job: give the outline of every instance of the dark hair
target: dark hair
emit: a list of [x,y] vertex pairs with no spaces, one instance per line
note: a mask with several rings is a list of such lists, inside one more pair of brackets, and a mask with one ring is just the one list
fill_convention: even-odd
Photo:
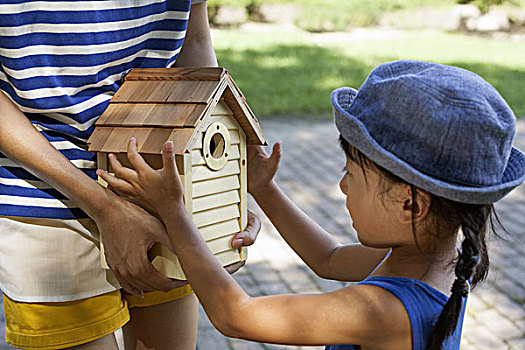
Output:
[[[444,232],[455,234],[461,228],[464,237],[461,247],[461,251],[455,265],[455,273],[456,277],[451,289],[451,295],[437,321],[426,350],[440,350],[444,341],[455,331],[463,304],[463,298],[467,297],[470,289],[469,284],[472,288],[484,281],[488,273],[489,261],[485,239],[487,234],[487,223],[490,222],[490,226],[494,231],[494,223],[492,215],[499,224],[493,205],[484,205],[460,203],[433,195],[429,209],[429,217],[433,225],[433,234],[438,235],[441,230],[437,229],[445,227]],[[348,143],[341,135],[339,139],[342,148],[347,156],[360,167],[365,175],[365,169],[376,170],[381,177],[395,184],[406,184],[410,186],[412,195],[412,200],[414,204],[417,194],[417,187],[409,183],[373,162],[357,149]],[[412,229],[416,243],[422,254],[429,258],[420,248],[417,239],[415,223],[412,221]]]

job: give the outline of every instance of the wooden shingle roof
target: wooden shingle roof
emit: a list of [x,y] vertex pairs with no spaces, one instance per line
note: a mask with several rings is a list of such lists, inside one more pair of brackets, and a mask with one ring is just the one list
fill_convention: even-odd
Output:
[[234,117],[244,130],[248,144],[266,145],[266,141],[263,135],[257,119],[249,107],[244,97],[226,70],[222,68],[175,68],[153,69],[134,69],[127,75],[124,83],[111,100],[107,109],[95,124],[96,128],[88,141],[90,152],[110,152],[115,153],[126,152],[128,142],[132,135],[137,139],[139,153],[160,154],[164,142],[170,140],[175,143],[175,154],[182,154],[190,151],[197,139],[202,122],[209,116],[221,98],[232,111]]

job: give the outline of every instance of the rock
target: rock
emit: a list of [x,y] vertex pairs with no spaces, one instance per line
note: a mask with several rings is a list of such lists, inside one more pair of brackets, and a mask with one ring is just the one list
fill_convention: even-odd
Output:
[[214,14],[210,19],[213,24],[221,26],[229,26],[238,25],[244,23],[248,20],[248,15],[246,9],[243,7],[238,7],[222,6],[217,8]]
[[444,20],[443,24],[443,28],[450,31],[456,31],[463,30],[467,29],[466,24],[467,22],[472,20],[481,16],[481,11],[477,6],[470,4],[466,4],[462,5],[455,5],[452,9],[449,14]]
[[471,31],[487,32],[502,31],[508,31],[510,28],[510,22],[509,18],[507,14],[504,10],[498,9],[491,9],[488,13],[476,18],[469,18],[466,23],[467,29]]
[[300,13],[301,9],[297,6],[292,4],[263,4],[258,8],[261,20],[267,22],[272,23],[293,24]]
[[509,12],[509,19],[512,23],[513,24],[519,26],[525,26],[525,9],[513,9],[513,10]]

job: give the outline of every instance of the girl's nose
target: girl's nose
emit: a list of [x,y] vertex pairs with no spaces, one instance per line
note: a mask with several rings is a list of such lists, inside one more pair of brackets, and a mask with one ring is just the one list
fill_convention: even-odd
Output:
[[341,179],[339,183],[339,186],[342,192],[346,195],[347,195],[347,184],[346,173]]

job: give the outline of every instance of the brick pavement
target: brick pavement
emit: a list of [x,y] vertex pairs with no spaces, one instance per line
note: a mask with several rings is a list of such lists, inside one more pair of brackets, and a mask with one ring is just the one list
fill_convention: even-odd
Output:
[[[490,248],[492,268],[487,282],[472,293],[469,299],[463,334],[462,350],[509,349],[520,350],[525,348],[525,245],[519,243],[525,242],[525,185],[497,204],[500,218],[510,235],[504,235],[505,240],[492,238],[489,244]],[[299,206],[342,242],[355,241],[356,237],[350,224],[350,219],[344,207],[344,198],[337,186],[344,164],[344,157],[337,144],[337,132],[331,122],[312,122],[297,120],[271,120],[261,122],[270,143],[282,140],[284,154],[278,177],[279,184]],[[343,287],[344,283],[320,279],[311,272],[283,241],[253,202],[250,207],[261,217],[264,226],[255,245],[250,248],[248,265],[234,276],[250,295],[257,296],[281,293],[316,293],[330,291]],[[220,349],[233,350],[287,349],[322,349],[322,347],[302,347],[261,344],[226,338],[215,330],[201,308],[199,324],[199,350]],[[518,134],[516,145],[525,151],[525,119],[518,122]],[[9,349],[5,344],[0,343],[0,350]]]

